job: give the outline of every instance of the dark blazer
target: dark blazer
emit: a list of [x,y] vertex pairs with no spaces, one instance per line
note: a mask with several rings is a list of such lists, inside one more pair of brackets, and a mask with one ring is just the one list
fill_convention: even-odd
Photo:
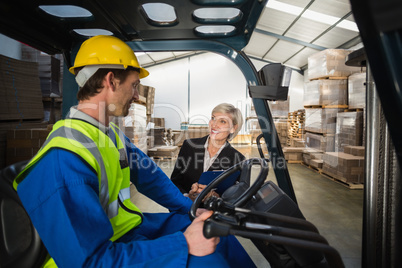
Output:
[[[172,182],[179,188],[182,193],[189,193],[192,184],[198,181],[203,171],[205,150],[204,146],[208,137],[207,135],[206,137],[185,140],[181,148],[173,171],[171,177]],[[245,156],[232,147],[228,141],[224,146],[225,146],[222,150],[209,169],[209,171],[216,170],[225,170],[242,161],[245,160]]]

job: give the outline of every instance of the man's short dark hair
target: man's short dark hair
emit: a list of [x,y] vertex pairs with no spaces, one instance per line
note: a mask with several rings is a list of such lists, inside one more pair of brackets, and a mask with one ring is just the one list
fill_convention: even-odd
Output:
[[[112,72],[116,78],[120,80],[121,83],[124,83],[130,72],[131,71],[135,71],[140,73],[140,69],[129,66],[127,69],[98,69],[94,75],[90,77],[83,87],[78,91],[77,96],[78,101],[87,100],[91,97],[95,96],[100,92],[103,87],[102,83],[105,76],[110,72]],[[82,68],[76,70],[77,74]]]

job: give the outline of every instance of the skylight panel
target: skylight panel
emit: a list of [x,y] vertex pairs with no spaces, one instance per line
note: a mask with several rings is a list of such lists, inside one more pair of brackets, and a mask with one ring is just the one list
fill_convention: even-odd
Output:
[[[313,11],[307,9],[302,15],[302,17],[310,20],[322,23],[329,25],[332,25],[339,21],[341,18],[336,17]],[[297,16],[301,15],[303,8],[280,2],[273,0],[269,0],[266,7]],[[343,20],[335,26],[338,27],[349,30],[353,31],[358,32],[357,24],[351,21]]]
[[77,6],[69,5],[42,5],[38,8],[42,10],[47,14],[61,18],[87,18],[92,16],[92,13],[85,9]]
[[113,33],[107,30],[101,29],[74,29],[73,31],[80,35],[84,36],[93,37],[91,36],[102,35],[113,35]]
[[149,22],[154,25],[158,25],[163,26],[175,24],[177,23],[177,18],[175,10],[173,6],[163,3],[147,3],[142,5],[142,7]]
[[207,21],[222,21],[231,22],[238,21],[241,17],[242,13],[239,9],[235,8],[202,8],[195,10],[193,14],[198,20]]
[[234,26],[230,25],[210,25],[206,26],[200,26],[196,27],[195,31],[202,35],[217,36],[215,35],[222,36],[233,34],[236,28]]

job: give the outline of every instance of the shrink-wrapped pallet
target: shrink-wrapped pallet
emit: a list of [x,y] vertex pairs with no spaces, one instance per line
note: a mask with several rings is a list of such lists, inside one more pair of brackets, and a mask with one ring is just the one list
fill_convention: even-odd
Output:
[[303,106],[323,106],[344,105],[348,104],[348,79],[332,80],[326,79],[324,80],[317,80],[311,81],[306,83],[304,89]]
[[325,135],[306,132],[305,136],[306,138],[306,147],[316,149],[325,152],[333,152],[334,150],[335,136],[334,134],[327,134]]
[[[316,168],[322,168],[322,159],[323,151],[311,148],[305,148],[305,149],[303,153],[303,162],[308,165],[310,165]],[[318,161],[313,161],[316,160]]]
[[275,127],[279,138],[279,140],[282,146],[285,146],[287,142],[288,134],[288,126],[287,119],[275,119],[274,122]]
[[312,55],[308,59],[308,77],[310,80],[322,78],[329,78],[333,77],[340,78],[345,78],[353,73],[360,72],[360,67],[352,67],[345,65],[346,56],[352,52],[351,50],[339,49],[327,49]]
[[351,155],[349,154],[338,152],[328,152],[323,155],[323,172],[328,175],[334,178],[347,183],[364,183],[364,157]]
[[363,146],[353,146],[347,145],[349,146],[344,146],[344,151],[345,153],[350,154],[356,156],[365,156],[365,147]]
[[273,117],[275,118],[279,117],[283,117],[287,118],[289,111],[289,95],[288,98],[286,101],[268,101],[268,103],[272,116]]
[[307,131],[324,134],[335,134],[336,130],[336,122],[338,113],[343,111],[343,109],[331,108],[322,109],[320,108],[306,108],[305,130]]
[[366,88],[365,84],[366,80],[366,73],[357,73],[350,75],[348,78],[348,95],[349,109],[363,109],[365,108],[366,100]]
[[337,152],[344,152],[344,146],[348,145],[355,146],[361,146],[363,138],[363,112],[359,111],[354,112],[345,112],[337,114],[337,123],[336,132],[335,147]]
[[128,138],[141,150],[145,153],[147,153],[148,146],[147,133],[147,123],[146,106],[141,104],[132,103],[129,110],[129,114],[123,118],[123,127],[121,127]]

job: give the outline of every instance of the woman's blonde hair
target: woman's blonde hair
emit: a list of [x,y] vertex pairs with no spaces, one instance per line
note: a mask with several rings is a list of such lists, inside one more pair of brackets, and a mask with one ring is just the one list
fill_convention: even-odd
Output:
[[236,137],[240,130],[241,130],[243,123],[243,117],[240,110],[232,105],[233,104],[226,103],[222,103],[218,105],[213,109],[211,114],[218,113],[225,113],[230,115],[233,123],[233,126],[237,126],[235,129],[234,133],[230,133],[227,139],[229,141]]

